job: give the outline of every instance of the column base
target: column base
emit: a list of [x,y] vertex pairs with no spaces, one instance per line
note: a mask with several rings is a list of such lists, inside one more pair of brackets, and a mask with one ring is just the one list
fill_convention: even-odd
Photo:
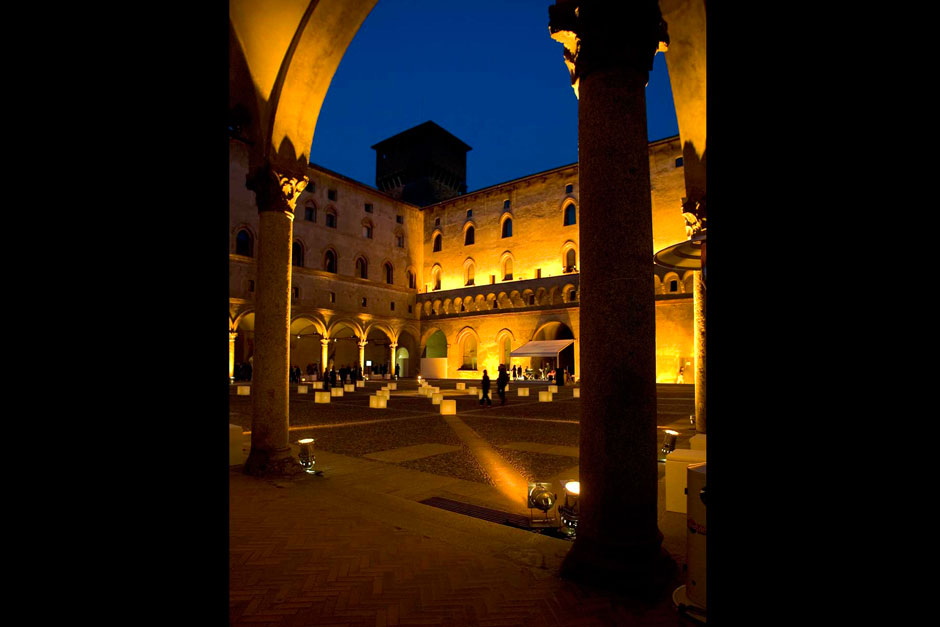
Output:
[[671,556],[658,544],[647,550],[638,550],[634,548],[608,544],[586,543],[582,538],[578,538],[565,558],[561,568],[561,577],[582,583],[611,590],[649,602],[656,602],[665,594],[672,591],[679,582],[675,579],[676,565]]
[[263,477],[293,477],[305,474],[304,470],[299,461],[291,455],[291,448],[277,451],[262,451],[252,446],[244,467],[244,473],[254,476]]

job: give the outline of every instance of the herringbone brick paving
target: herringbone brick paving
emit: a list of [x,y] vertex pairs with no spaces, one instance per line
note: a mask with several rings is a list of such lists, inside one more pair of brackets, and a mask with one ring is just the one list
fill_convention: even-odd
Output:
[[[230,475],[230,625],[341,625],[350,627],[392,625],[493,626],[568,625],[688,625],[673,610],[669,596],[674,586],[667,586],[659,603],[648,605],[562,580],[550,571],[534,568],[482,551],[475,551],[386,521],[381,504],[371,507],[361,500],[347,499],[348,487],[332,491],[320,478],[304,477],[295,482],[274,482],[247,476],[234,468]],[[435,516],[461,516],[448,512],[436,512]],[[529,534],[508,529],[506,533]]]

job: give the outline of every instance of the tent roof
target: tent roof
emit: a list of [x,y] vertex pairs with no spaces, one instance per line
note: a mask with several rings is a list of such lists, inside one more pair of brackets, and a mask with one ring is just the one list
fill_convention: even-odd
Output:
[[557,357],[559,352],[574,343],[575,339],[561,339],[563,340],[531,341],[510,353],[510,357],[524,357],[529,356],[552,357]]

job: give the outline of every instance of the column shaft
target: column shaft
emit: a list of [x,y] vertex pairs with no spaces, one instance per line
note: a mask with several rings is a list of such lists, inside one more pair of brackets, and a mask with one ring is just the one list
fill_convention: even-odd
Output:
[[695,399],[696,433],[701,434],[706,434],[706,323],[706,292],[702,272],[696,270],[693,274],[694,289],[693,294],[693,301],[695,360]]

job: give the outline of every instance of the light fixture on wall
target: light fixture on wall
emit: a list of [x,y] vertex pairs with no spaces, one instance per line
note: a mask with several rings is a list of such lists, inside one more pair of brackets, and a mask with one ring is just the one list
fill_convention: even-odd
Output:
[[564,483],[565,499],[564,505],[557,507],[561,522],[561,531],[570,538],[574,538],[576,535],[579,517],[579,505],[580,481],[568,481]]

